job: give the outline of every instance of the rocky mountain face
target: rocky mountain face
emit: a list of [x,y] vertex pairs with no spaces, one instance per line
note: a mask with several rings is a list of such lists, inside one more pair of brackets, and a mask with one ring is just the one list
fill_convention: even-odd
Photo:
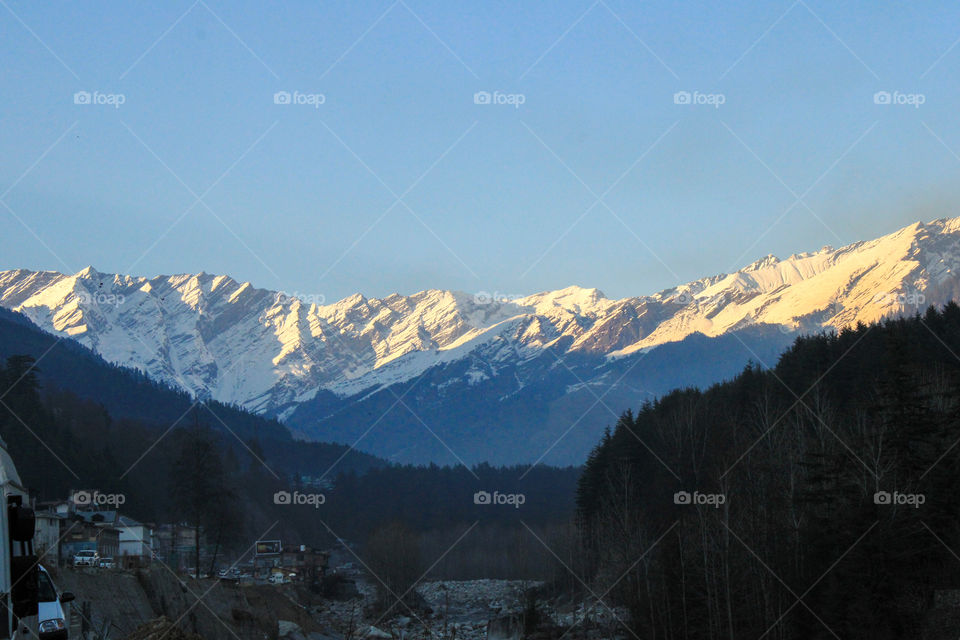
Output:
[[706,384],[735,372],[749,360],[773,359],[797,332],[836,328],[942,303],[959,295],[960,218],[913,224],[882,238],[778,259],[770,255],[734,273],[708,277],[647,296],[611,300],[598,290],[575,287],[507,300],[438,289],[377,299],[357,294],[333,304],[317,304],[206,273],[147,278],[101,273],[90,267],[72,275],[22,270],[0,271],[0,306],[21,312],[47,331],[81,342],[108,360],[141,369],[151,377],[200,395],[282,418],[299,436],[338,440],[404,461],[533,461],[548,447],[547,462],[578,462],[586,452],[563,434],[572,422],[595,443],[597,429],[613,422],[616,413],[679,384]]

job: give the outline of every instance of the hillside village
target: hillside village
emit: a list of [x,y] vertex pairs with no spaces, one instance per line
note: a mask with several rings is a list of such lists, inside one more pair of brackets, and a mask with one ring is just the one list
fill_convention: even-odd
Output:
[[[199,550],[201,573],[196,573],[196,529],[180,523],[142,523],[123,514],[116,504],[98,508],[78,498],[93,492],[74,491],[69,499],[33,503],[36,525],[33,548],[41,564],[56,577],[62,592],[78,603],[66,607],[71,636],[107,640],[112,630],[131,640],[152,640],[163,637],[175,640],[273,638],[288,640],[341,640],[345,638],[448,637],[517,639],[522,629],[525,592],[538,586],[536,582],[500,580],[433,581],[418,584],[415,609],[399,608],[388,617],[376,613],[377,587],[369,574],[356,565],[347,545],[343,549],[320,550],[275,540],[253,540],[248,555],[235,559],[223,558],[201,532]],[[613,619],[576,606],[565,614],[555,611],[543,623],[558,625],[591,619],[609,629],[618,623]],[[602,638],[598,626],[589,635],[576,637]]]
[[217,544],[200,531],[199,549],[197,543],[197,529],[182,523],[143,523],[123,514],[117,505],[92,506],[86,498],[96,492],[81,490],[72,493],[69,499],[35,503],[36,528],[35,549],[41,563],[48,567],[87,566],[99,569],[144,569],[158,563],[179,574],[197,577],[196,561],[199,554],[199,577],[215,574],[222,579],[248,581],[252,583],[284,583],[293,582],[313,584],[326,574],[330,553],[303,545],[286,544],[279,540],[259,540],[250,542],[250,554],[242,558],[225,557]]

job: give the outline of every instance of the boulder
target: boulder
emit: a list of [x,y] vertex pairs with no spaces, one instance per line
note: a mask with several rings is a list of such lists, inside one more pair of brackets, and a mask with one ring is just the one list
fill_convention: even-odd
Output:
[[283,638],[295,632],[300,632],[301,628],[297,623],[287,620],[278,620],[278,637]]

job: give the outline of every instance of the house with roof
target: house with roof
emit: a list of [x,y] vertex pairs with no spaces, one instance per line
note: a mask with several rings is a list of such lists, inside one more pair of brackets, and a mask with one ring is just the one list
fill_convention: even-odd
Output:
[[60,552],[66,563],[72,561],[73,556],[82,550],[92,550],[97,552],[101,558],[116,557],[119,551],[119,530],[110,523],[91,521],[75,516],[73,520],[65,521],[65,529],[61,539]]

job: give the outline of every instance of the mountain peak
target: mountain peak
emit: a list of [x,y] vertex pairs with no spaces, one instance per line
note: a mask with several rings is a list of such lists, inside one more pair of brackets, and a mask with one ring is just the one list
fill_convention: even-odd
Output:
[[349,308],[363,305],[367,303],[367,298],[362,294],[357,292],[334,303],[333,306],[339,308]]
[[761,259],[759,259],[740,270],[746,272],[755,271],[777,265],[781,262],[779,258],[773,254],[769,254]]
[[102,274],[98,271],[91,265],[89,265],[78,272],[74,276],[75,278],[88,279],[92,279],[99,278]]

